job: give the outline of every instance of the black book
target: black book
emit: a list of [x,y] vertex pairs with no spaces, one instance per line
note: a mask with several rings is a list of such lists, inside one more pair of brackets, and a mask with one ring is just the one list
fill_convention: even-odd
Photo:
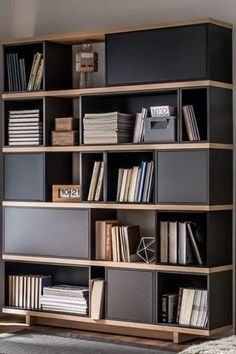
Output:
[[22,85],[21,81],[20,68],[18,55],[19,54],[15,53],[15,57],[16,67],[17,74],[18,90],[21,91],[22,91]]
[[199,226],[198,226],[194,223],[187,223],[188,235],[192,246],[194,257],[195,255],[196,260],[199,265],[203,265],[203,259],[205,258],[204,251],[204,234],[200,228]]
[[8,91],[13,91],[12,75],[11,68],[10,58],[9,54],[7,54],[6,59],[7,68],[8,82]]
[[12,84],[12,91],[17,91],[17,87],[16,78],[15,69],[13,55],[11,52],[9,55],[9,63],[11,68]]
[[25,68],[25,64],[24,59],[20,59],[19,62],[20,71],[21,87],[22,91],[25,91],[26,89],[26,81]]
[[163,295],[162,296],[162,322],[165,323],[174,323],[176,320],[177,310],[178,298],[178,294],[165,294]]

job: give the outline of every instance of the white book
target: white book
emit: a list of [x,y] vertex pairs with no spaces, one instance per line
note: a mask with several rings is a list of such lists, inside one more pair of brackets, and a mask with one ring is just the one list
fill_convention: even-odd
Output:
[[202,291],[198,290],[196,290],[194,297],[193,307],[191,316],[190,325],[195,326],[197,326],[199,313],[200,313],[200,307],[201,303]]
[[19,278],[19,301],[18,305],[19,307],[23,307],[23,295],[24,291],[23,284],[23,275],[20,275]]
[[100,161],[96,161],[95,160],[90,183],[90,184],[88,196],[88,201],[93,201],[95,197],[95,194],[98,180],[101,164],[101,162]]
[[41,145],[41,142],[37,141],[33,142],[34,141],[23,141],[23,142],[21,141],[17,142],[19,141],[15,141],[13,142],[9,142],[8,145],[13,146],[27,146],[25,145],[32,146],[36,146]]
[[151,165],[150,174],[148,188],[147,193],[147,197],[146,201],[149,202],[150,202],[151,198],[152,189],[153,185],[153,179],[154,167],[154,163],[152,160],[150,163]]
[[186,222],[179,222],[178,225],[178,262],[181,264],[186,264],[187,260],[186,258],[187,248],[187,235]]
[[104,295],[105,281],[103,280],[94,280],[92,289],[91,300],[91,318],[95,320],[101,319],[103,315],[104,307]]
[[138,176],[139,168],[138,166],[134,166],[132,170],[130,181],[130,186],[128,196],[128,202],[135,202],[135,192],[137,180]]
[[21,123],[34,122],[39,122],[40,118],[9,118],[9,123],[18,123],[16,122],[20,123],[21,121]]
[[103,184],[104,168],[104,164],[105,163],[101,162],[100,170],[98,178],[98,180],[96,188],[94,200],[96,201],[100,201],[102,198]]
[[126,202],[128,201],[128,196],[130,187],[130,183],[131,177],[132,169],[128,169],[128,172],[126,182],[125,188],[124,199],[123,201]]
[[124,202],[125,194],[126,185],[128,174],[128,169],[124,169],[122,179],[121,188],[120,193],[119,202]]
[[23,114],[32,114],[39,113],[39,109],[35,109],[31,110],[10,110],[9,112],[10,116],[12,114],[18,115],[19,113],[20,115]]
[[117,189],[116,200],[117,201],[119,201],[120,197],[120,193],[121,187],[123,176],[124,169],[123,168],[119,168],[118,173]]
[[179,324],[186,325],[190,325],[192,311],[194,298],[195,290],[193,289],[188,289],[184,288],[183,291],[181,306],[179,322]]
[[175,264],[178,262],[178,241],[177,226],[177,222],[169,222],[169,262]]
[[134,130],[133,139],[133,143],[137,143],[141,142],[139,140],[140,134],[141,136],[140,132],[142,125],[142,113],[136,113],[136,117]]
[[27,120],[33,118],[38,118],[40,117],[39,113],[35,114],[10,114],[9,116],[9,120],[14,119],[18,119],[23,118]]

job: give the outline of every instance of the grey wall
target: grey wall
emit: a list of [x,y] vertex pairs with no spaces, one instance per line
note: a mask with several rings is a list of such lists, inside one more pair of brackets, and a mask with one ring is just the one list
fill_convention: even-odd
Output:
[[146,23],[177,19],[197,17],[216,17],[227,21],[236,24],[236,5],[235,0],[136,0],[8,0],[11,4],[11,34],[14,36],[20,36],[51,33],[58,33],[103,27]]

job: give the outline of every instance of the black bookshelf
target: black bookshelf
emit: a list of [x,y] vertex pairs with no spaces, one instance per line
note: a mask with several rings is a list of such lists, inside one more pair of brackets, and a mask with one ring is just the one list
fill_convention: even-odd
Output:
[[[5,312],[11,312],[8,301],[8,276],[24,274],[50,274],[54,285],[62,283],[74,285],[90,286],[91,280],[102,277],[106,282],[103,320],[127,322],[127,327],[142,324],[144,329],[149,330],[145,326],[163,326],[163,330],[175,333],[199,334],[199,329],[209,336],[212,330],[230,326],[232,322],[232,283],[231,279],[232,245],[232,110],[232,30],[223,26],[207,22],[203,23],[118,33],[107,33],[105,37],[106,55],[106,84],[115,90],[107,92],[99,88],[80,94],[79,104],[72,99],[73,94],[66,89],[72,89],[72,49],[75,42],[41,40],[4,44],[4,127],[3,132],[6,151],[4,155],[4,237],[3,252],[5,256]],[[134,115],[142,109],[160,105],[176,106],[176,141],[131,144],[85,146],[83,137],[84,127],[83,121],[85,113],[105,113],[117,111]],[[117,219],[120,224],[140,225],[141,237],[152,237],[156,240],[155,260],[151,265],[143,262],[120,264],[95,260],[96,240],[95,221]],[[192,264],[160,263],[160,225],[162,221],[191,222],[197,225],[203,238],[200,250],[203,262],[200,266],[196,260]],[[178,292],[182,286],[207,290],[209,315],[207,326],[197,328],[162,322],[162,294]],[[20,94],[11,96],[8,85],[6,59],[8,54],[17,53],[19,58],[24,58],[28,77],[35,52],[40,52],[46,60],[40,96]],[[150,201],[137,203],[120,202],[116,201],[118,173],[119,169],[140,166],[143,161],[154,162],[153,186]],[[39,109],[43,130],[43,144],[27,152],[26,146],[8,147],[8,122],[9,110]],[[80,145],[67,148],[59,147],[50,149],[55,117],[77,116],[79,112]],[[52,203],[52,184],[71,184],[76,181],[80,185],[81,199],[80,204]],[[87,200],[95,160],[104,163],[103,191],[101,200],[97,202]],[[182,108],[186,105],[192,105],[200,135],[200,141],[189,141]],[[161,88],[148,87],[152,83],[166,83]],[[48,98],[44,91],[61,90],[61,95],[56,91]]]

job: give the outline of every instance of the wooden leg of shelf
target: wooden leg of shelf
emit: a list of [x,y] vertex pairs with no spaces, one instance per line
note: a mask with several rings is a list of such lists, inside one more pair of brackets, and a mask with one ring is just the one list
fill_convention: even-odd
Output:
[[32,326],[35,322],[35,320],[31,315],[27,314],[26,315],[26,323],[28,326]]
[[181,333],[178,332],[174,332],[173,335],[173,342],[177,344],[178,344],[188,341],[192,340],[197,338],[197,336],[189,334]]

